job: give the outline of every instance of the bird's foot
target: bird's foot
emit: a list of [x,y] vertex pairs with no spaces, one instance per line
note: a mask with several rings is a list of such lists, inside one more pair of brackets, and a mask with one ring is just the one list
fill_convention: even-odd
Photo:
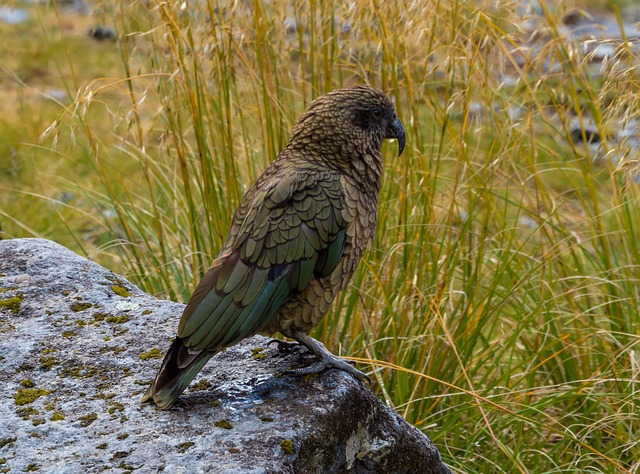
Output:
[[354,367],[355,363],[338,357],[329,352],[324,345],[307,334],[297,333],[292,333],[291,337],[298,341],[314,354],[316,361],[305,367],[285,371],[285,374],[300,376],[318,374],[327,369],[333,368],[345,371],[350,374],[358,380],[363,381],[371,382],[370,378],[365,374]]
[[332,368],[342,370],[350,374],[358,380],[363,381],[371,382],[370,378],[365,374],[351,365],[353,362],[332,355],[330,358],[323,358],[305,367],[294,369],[290,369],[284,372],[286,375],[303,376],[317,374],[325,370]]
[[287,355],[296,353],[301,355],[310,351],[307,348],[301,344],[297,342],[290,342],[284,341],[277,339],[273,339],[267,343],[267,347],[272,344],[276,344],[279,352],[284,355]]

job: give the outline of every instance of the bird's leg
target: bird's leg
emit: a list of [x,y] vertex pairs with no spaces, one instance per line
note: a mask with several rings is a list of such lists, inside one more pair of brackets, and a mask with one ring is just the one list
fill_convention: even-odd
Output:
[[332,368],[342,370],[350,374],[360,381],[367,380],[370,384],[370,378],[365,374],[354,367],[347,361],[334,355],[319,341],[313,339],[310,335],[298,332],[292,332],[290,336],[311,351],[315,356],[317,361],[308,366],[297,369],[286,370],[285,374],[298,375],[304,375],[317,374],[327,369]]

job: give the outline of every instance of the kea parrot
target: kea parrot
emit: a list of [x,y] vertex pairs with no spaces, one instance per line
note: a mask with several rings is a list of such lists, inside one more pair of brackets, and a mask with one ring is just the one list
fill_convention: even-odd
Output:
[[192,294],[180,319],[176,337],[165,356],[157,375],[140,401],[153,400],[160,409],[169,408],[213,355],[245,338],[258,334],[271,335],[278,332],[299,344],[279,342],[281,348],[294,346],[305,347],[314,357],[314,363],[287,372],[298,375],[315,374],[329,368],[344,370],[361,381],[367,376],[342,359],[335,356],[321,343],[310,336],[310,332],[321,320],[338,294],[346,287],[375,231],[383,161],[381,146],[384,139],[397,139],[400,155],[405,145],[405,132],[390,100],[382,91],[365,85],[359,85],[335,90],[319,97],[310,103],[293,128],[288,143],[242,198],[222,249]]

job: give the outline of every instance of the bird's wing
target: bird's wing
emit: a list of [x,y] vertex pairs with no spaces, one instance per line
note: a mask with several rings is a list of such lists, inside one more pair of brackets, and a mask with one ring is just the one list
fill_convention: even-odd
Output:
[[178,335],[188,348],[213,351],[221,349],[258,332],[264,326],[287,299],[304,290],[312,279],[329,275],[337,266],[343,254],[346,231],[346,223],[342,215],[343,197],[338,176],[331,171],[305,172],[278,172],[269,181],[250,190],[238,210],[228,239],[221,253],[201,281],[189,301],[179,324]]

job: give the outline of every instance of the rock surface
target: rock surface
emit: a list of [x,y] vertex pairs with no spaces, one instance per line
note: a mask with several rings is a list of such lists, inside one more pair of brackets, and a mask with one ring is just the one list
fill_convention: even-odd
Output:
[[295,362],[290,357],[277,357],[275,348],[266,348],[267,340],[256,336],[219,354],[209,363],[172,410],[162,411],[137,400],[155,373],[173,335],[183,305],[150,297],[117,275],[52,242],[38,239],[0,240],[0,472],[84,473],[89,472],[150,472],[281,473],[308,472],[449,473],[435,447],[427,437],[378,400],[369,389],[346,374],[333,370],[309,379],[277,375]]

